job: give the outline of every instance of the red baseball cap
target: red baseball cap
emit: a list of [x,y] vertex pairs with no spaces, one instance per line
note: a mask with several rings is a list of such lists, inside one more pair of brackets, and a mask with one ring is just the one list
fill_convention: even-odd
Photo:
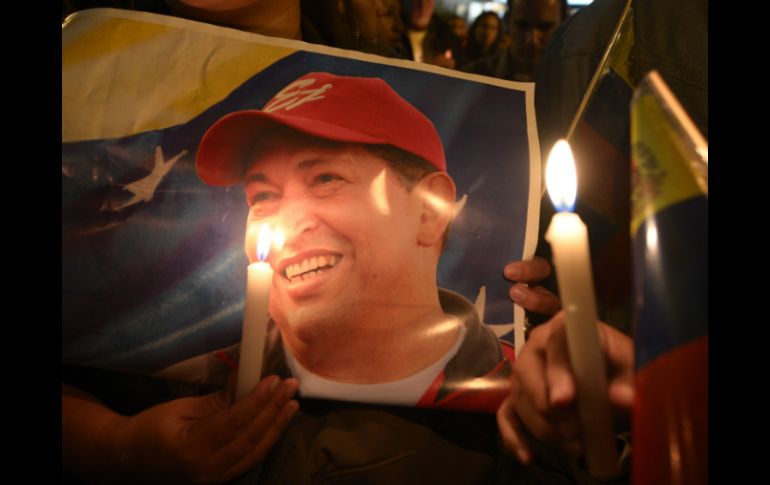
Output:
[[289,127],[303,133],[330,140],[370,144],[389,144],[421,157],[443,172],[447,169],[442,144],[434,125],[426,116],[402,98],[382,79],[374,78],[339,76],[327,73],[309,73],[292,82],[275,95],[261,110],[247,110],[230,113],[213,124],[202,137],[196,156],[197,175],[206,183],[215,186],[227,186],[242,182],[248,156],[253,158],[262,133],[281,125]]

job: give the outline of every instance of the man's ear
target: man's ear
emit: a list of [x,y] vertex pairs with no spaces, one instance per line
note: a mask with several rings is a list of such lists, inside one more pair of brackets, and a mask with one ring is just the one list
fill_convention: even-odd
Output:
[[415,193],[421,203],[421,214],[417,241],[420,246],[429,247],[441,242],[444,234],[454,214],[454,204],[456,192],[455,184],[446,172],[432,172],[422,178],[414,188]]

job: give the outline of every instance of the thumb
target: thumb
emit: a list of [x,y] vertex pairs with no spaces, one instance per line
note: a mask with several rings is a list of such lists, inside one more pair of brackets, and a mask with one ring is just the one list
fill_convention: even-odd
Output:
[[634,391],[633,384],[617,379],[610,382],[608,391],[610,403],[614,407],[626,410],[631,410],[633,406],[634,396]]

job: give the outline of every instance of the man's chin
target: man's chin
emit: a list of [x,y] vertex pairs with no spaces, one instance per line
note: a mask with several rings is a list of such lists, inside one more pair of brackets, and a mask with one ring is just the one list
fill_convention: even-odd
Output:
[[291,335],[292,339],[295,339],[305,345],[319,345],[323,340],[333,337],[336,339],[335,326],[332,322],[339,321],[338,317],[319,305],[305,305],[301,308],[295,309],[286,315],[285,324],[278,323],[279,330],[283,336]]

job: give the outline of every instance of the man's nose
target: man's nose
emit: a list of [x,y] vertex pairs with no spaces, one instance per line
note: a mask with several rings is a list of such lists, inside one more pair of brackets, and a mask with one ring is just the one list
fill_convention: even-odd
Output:
[[535,35],[536,30],[534,29],[527,29],[525,32],[525,43],[528,45],[534,45],[535,41]]
[[537,47],[542,47],[544,39],[544,35],[542,31],[536,28],[532,28],[527,31],[526,39],[528,44]]
[[281,202],[281,205],[277,214],[276,227],[281,233],[284,239],[284,246],[290,246],[318,227],[318,220],[314,210],[314,206],[308,197],[300,196],[285,196]]

